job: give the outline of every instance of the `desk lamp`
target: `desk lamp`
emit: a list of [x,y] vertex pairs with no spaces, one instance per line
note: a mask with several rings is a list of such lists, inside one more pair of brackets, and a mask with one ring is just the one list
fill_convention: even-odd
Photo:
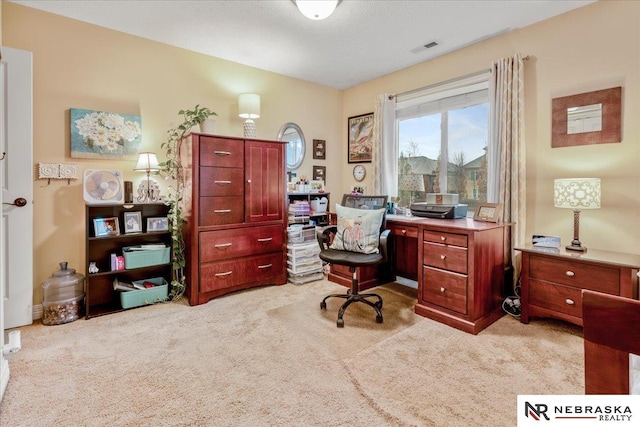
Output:
[[601,182],[599,178],[567,178],[565,179],[555,179],[554,184],[554,207],[567,208],[574,210],[574,231],[573,240],[570,245],[565,247],[568,250],[586,252],[586,247],[582,246],[579,237],[579,231],[580,209],[596,209],[600,208],[601,198]]
[[142,203],[152,203],[161,201],[158,188],[158,184],[150,179],[150,172],[160,170],[156,154],[149,152],[141,152],[138,161],[134,171],[145,171],[147,176],[146,185],[144,181],[140,183],[138,190],[138,196],[137,200]]
[[402,175],[400,177],[399,189],[405,191],[409,191],[409,207],[411,206],[413,198],[413,192],[421,192],[425,191],[423,175],[413,174],[408,174]]
[[256,126],[254,120],[252,119],[260,117],[260,95],[245,93],[239,95],[238,105],[239,103],[239,117],[246,119],[243,126],[245,138],[252,138],[256,137]]

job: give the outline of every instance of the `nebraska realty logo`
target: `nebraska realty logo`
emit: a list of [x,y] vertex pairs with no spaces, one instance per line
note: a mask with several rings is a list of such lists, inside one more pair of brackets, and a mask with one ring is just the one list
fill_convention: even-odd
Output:
[[621,425],[638,425],[640,421],[640,395],[518,395],[518,406],[517,427],[534,426],[576,426],[585,427],[597,425],[601,427],[603,423]]

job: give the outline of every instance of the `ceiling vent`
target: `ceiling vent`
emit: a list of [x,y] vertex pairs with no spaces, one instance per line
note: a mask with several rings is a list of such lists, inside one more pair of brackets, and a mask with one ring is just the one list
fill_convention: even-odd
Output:
[[418,47],[411,50],[412,53],[416,54],[428,49],[438,46],[438,43],[435,41],[433,41]]

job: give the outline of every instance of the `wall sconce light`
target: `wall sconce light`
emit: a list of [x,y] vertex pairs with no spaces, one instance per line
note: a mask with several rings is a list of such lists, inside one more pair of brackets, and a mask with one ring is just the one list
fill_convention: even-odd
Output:
[[260,95],[245,93],[239,95],[239,117],[246,119],[244,126],[244,138],[252,138],[256,137],[256,126],[253,119],[260,117]]
[[565,247],[569,250],[585,252],[587,247],[582,246],[579,237],[579,231],[580,209],[596,209],[600,208],[601,200],[601,182],[599,178],[568,178],[566,179],[554,179],[554,207],[567,208],[574,210],[574,236],[571,245]]
[[134,171],[145,171],[147,176],[146,182],[146,186],[144,181],[140,183],[138,190],[138,195],[137,200],[142,203],[153,203],[161,201],[159,186],[156,182],[150,179],[150,173],[153,171],[159,171],[160,169],[156,154],[149,152],[143,152],[139,154],[139,158],[137,164],[134,169]]
[[313,20],[321,20],[330,16],[334,11],[340,2],[340,0],[294,0],[294,2],[302,14],[306,17]]

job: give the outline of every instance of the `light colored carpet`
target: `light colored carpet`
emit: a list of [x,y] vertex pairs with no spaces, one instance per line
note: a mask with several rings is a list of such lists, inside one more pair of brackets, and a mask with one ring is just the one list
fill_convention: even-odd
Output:
[[582,394],[584,389],[581,329],[561,322],[538,320],[524,326],[507,315],[475,337],[412,313],[416,291],[389,284],[376,289],[384,298],[384,324],[376,324],[372,308],[358,305],[348,308],[343,329],[336,328],[335,321],[340,299],[330,300],[326,313],[318,307],[323,295],[347,290],[325,280],[308,284],[258,288],[218,298],[200,306],[190,307],[184,303],[161,304],[57,326],[34,325],[21,328],[22,350],[10,357],[11,378],[0,408],[0,426],[387,426],[516,426],[516,394]]

